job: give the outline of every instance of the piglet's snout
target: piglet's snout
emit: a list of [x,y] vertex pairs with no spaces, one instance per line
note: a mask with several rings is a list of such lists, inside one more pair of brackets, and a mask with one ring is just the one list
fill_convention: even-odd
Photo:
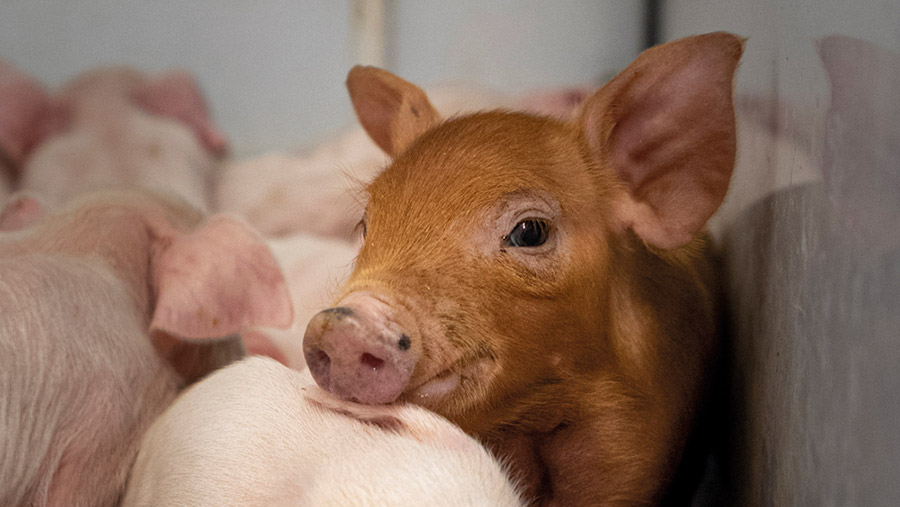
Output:
[[412,349],[410,336],[401,330],[389,330],[361,312],[346,305],[327,309],[315,315],[308,324],[303,341],[304,355],[311,374],[319,386],[345,399],[371,404],[389,403],[395,400],[407,386],[417,361],[417,353]]

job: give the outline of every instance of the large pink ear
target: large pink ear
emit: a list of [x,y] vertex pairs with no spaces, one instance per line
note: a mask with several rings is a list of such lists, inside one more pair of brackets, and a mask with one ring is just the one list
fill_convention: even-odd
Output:
[[22,165],[26,157],[39,141],[41,137],[40,123],[49,105],[49,97],[41,84],[30,76],[20,71],[0,58],[0,162],[10,164],[15,170]]
[[198,84],[188,72],[183,70],[172,70],[150,81],[134,91],[133,98],[140,106],[149,112],[181,121],[194,132],[200,142],[213,154],[222,155],[228,150],[228,142],[226,136],[215,127],[209,115],[207,105]]
[[401,153],[419,136],[440,120],[440,116],[421,89],[387,71],[373,67],[356,66],[349,72],[346,83],[354,109],[361,124],[376,144],[390,156],[395,157]]
[[244,330],[257,326],[285,328],[291,325],[293,312],[287,286],[279,266],[269,250],[254,231],[239,221],[220,215],[212,217],[194,232],[178,237],[159,241],[161,248],[154,256],[152,277],[157,301],[151,323],[151,334],[158,350],[187,378],[195,377],[216,366],[208,354],[201,353],[203,361],[184,355],[186,349],[197,350],[197,342],[210,342],[237,337]]
[[723,31],[676,40],[645,51],[631,64],[587,101],[580,119],[591,151],[601,163],[614,169],[629,191],[629,198],[619,206],[618,213],[625,224],[647,243],[658,248],[671,249],[688,243],[718,208],[726,193],[734,163],[736,139],[732,94],[734,73],[743,50],[743,39]]

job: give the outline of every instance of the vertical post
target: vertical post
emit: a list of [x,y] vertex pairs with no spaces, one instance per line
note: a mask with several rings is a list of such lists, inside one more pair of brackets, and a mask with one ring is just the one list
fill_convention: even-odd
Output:
[[385,67],[385,0],[351,0],[351,35],[353,39],[354,61],[359,64]]
[[645,0],[644,33],[644,39],[643,41],[645,49],[653,46],[661,42],[660,39],[661,36],[660,15],[662,0]]

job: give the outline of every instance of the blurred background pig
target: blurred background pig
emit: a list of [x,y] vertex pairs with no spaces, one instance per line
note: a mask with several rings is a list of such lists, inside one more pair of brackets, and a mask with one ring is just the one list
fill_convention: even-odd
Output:
[[4,210],[0,235],[0,476],[0,505],[59,506],[115,505],[145,429],[185,385],[243,354],[238,332],[253,326],[288,327],[292,318],[288,292],[275,259],[255,233],[242,223],[223,216],[208,217],[182,202],[146,192],[106,192],[79,197],[60,212],[41,216],[32,209],[21,220],[16,214],[37,204],[25,198],[25,206]]
[[200,209],[208,209],[216,161],[227,149],[227,140],[212,123],[205,102],[197,84],[187,72],[178,70],[151,76],[130,67],[102,67],[83,73],[70,81],[54,96],[48,111],[42,118],[40,128],[41,141],[22,168],[21,189],[39,195],[46,206],[56,207],[82,192],[110,187],[140,187],[173,192]]
[[422,408],[409,405],[370,407],[344,402],[318,389],[307,372],[299,373],[265,358],[250,358],[214,373],[185,392],[153,425],[144,438],[124,498],[123,506],[191,505],[196,507],[229,505],[254,506],[477,506],[510,507],[524,505],[500,464],[473,439],[446,420]]

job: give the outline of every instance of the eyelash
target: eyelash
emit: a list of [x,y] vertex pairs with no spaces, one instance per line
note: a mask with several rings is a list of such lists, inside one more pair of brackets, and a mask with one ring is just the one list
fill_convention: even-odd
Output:
[[366,239],[367,229],[367,217],[364,215],[354,227],[353,232],[354,235],[360,234],[362,239]]
[[547,219],[535,217],[528,217],[519,221],[507,235],[503,236],[503,246],[515,248],[532,248],[541,246],[548,240],[552,231],[552,223]]

